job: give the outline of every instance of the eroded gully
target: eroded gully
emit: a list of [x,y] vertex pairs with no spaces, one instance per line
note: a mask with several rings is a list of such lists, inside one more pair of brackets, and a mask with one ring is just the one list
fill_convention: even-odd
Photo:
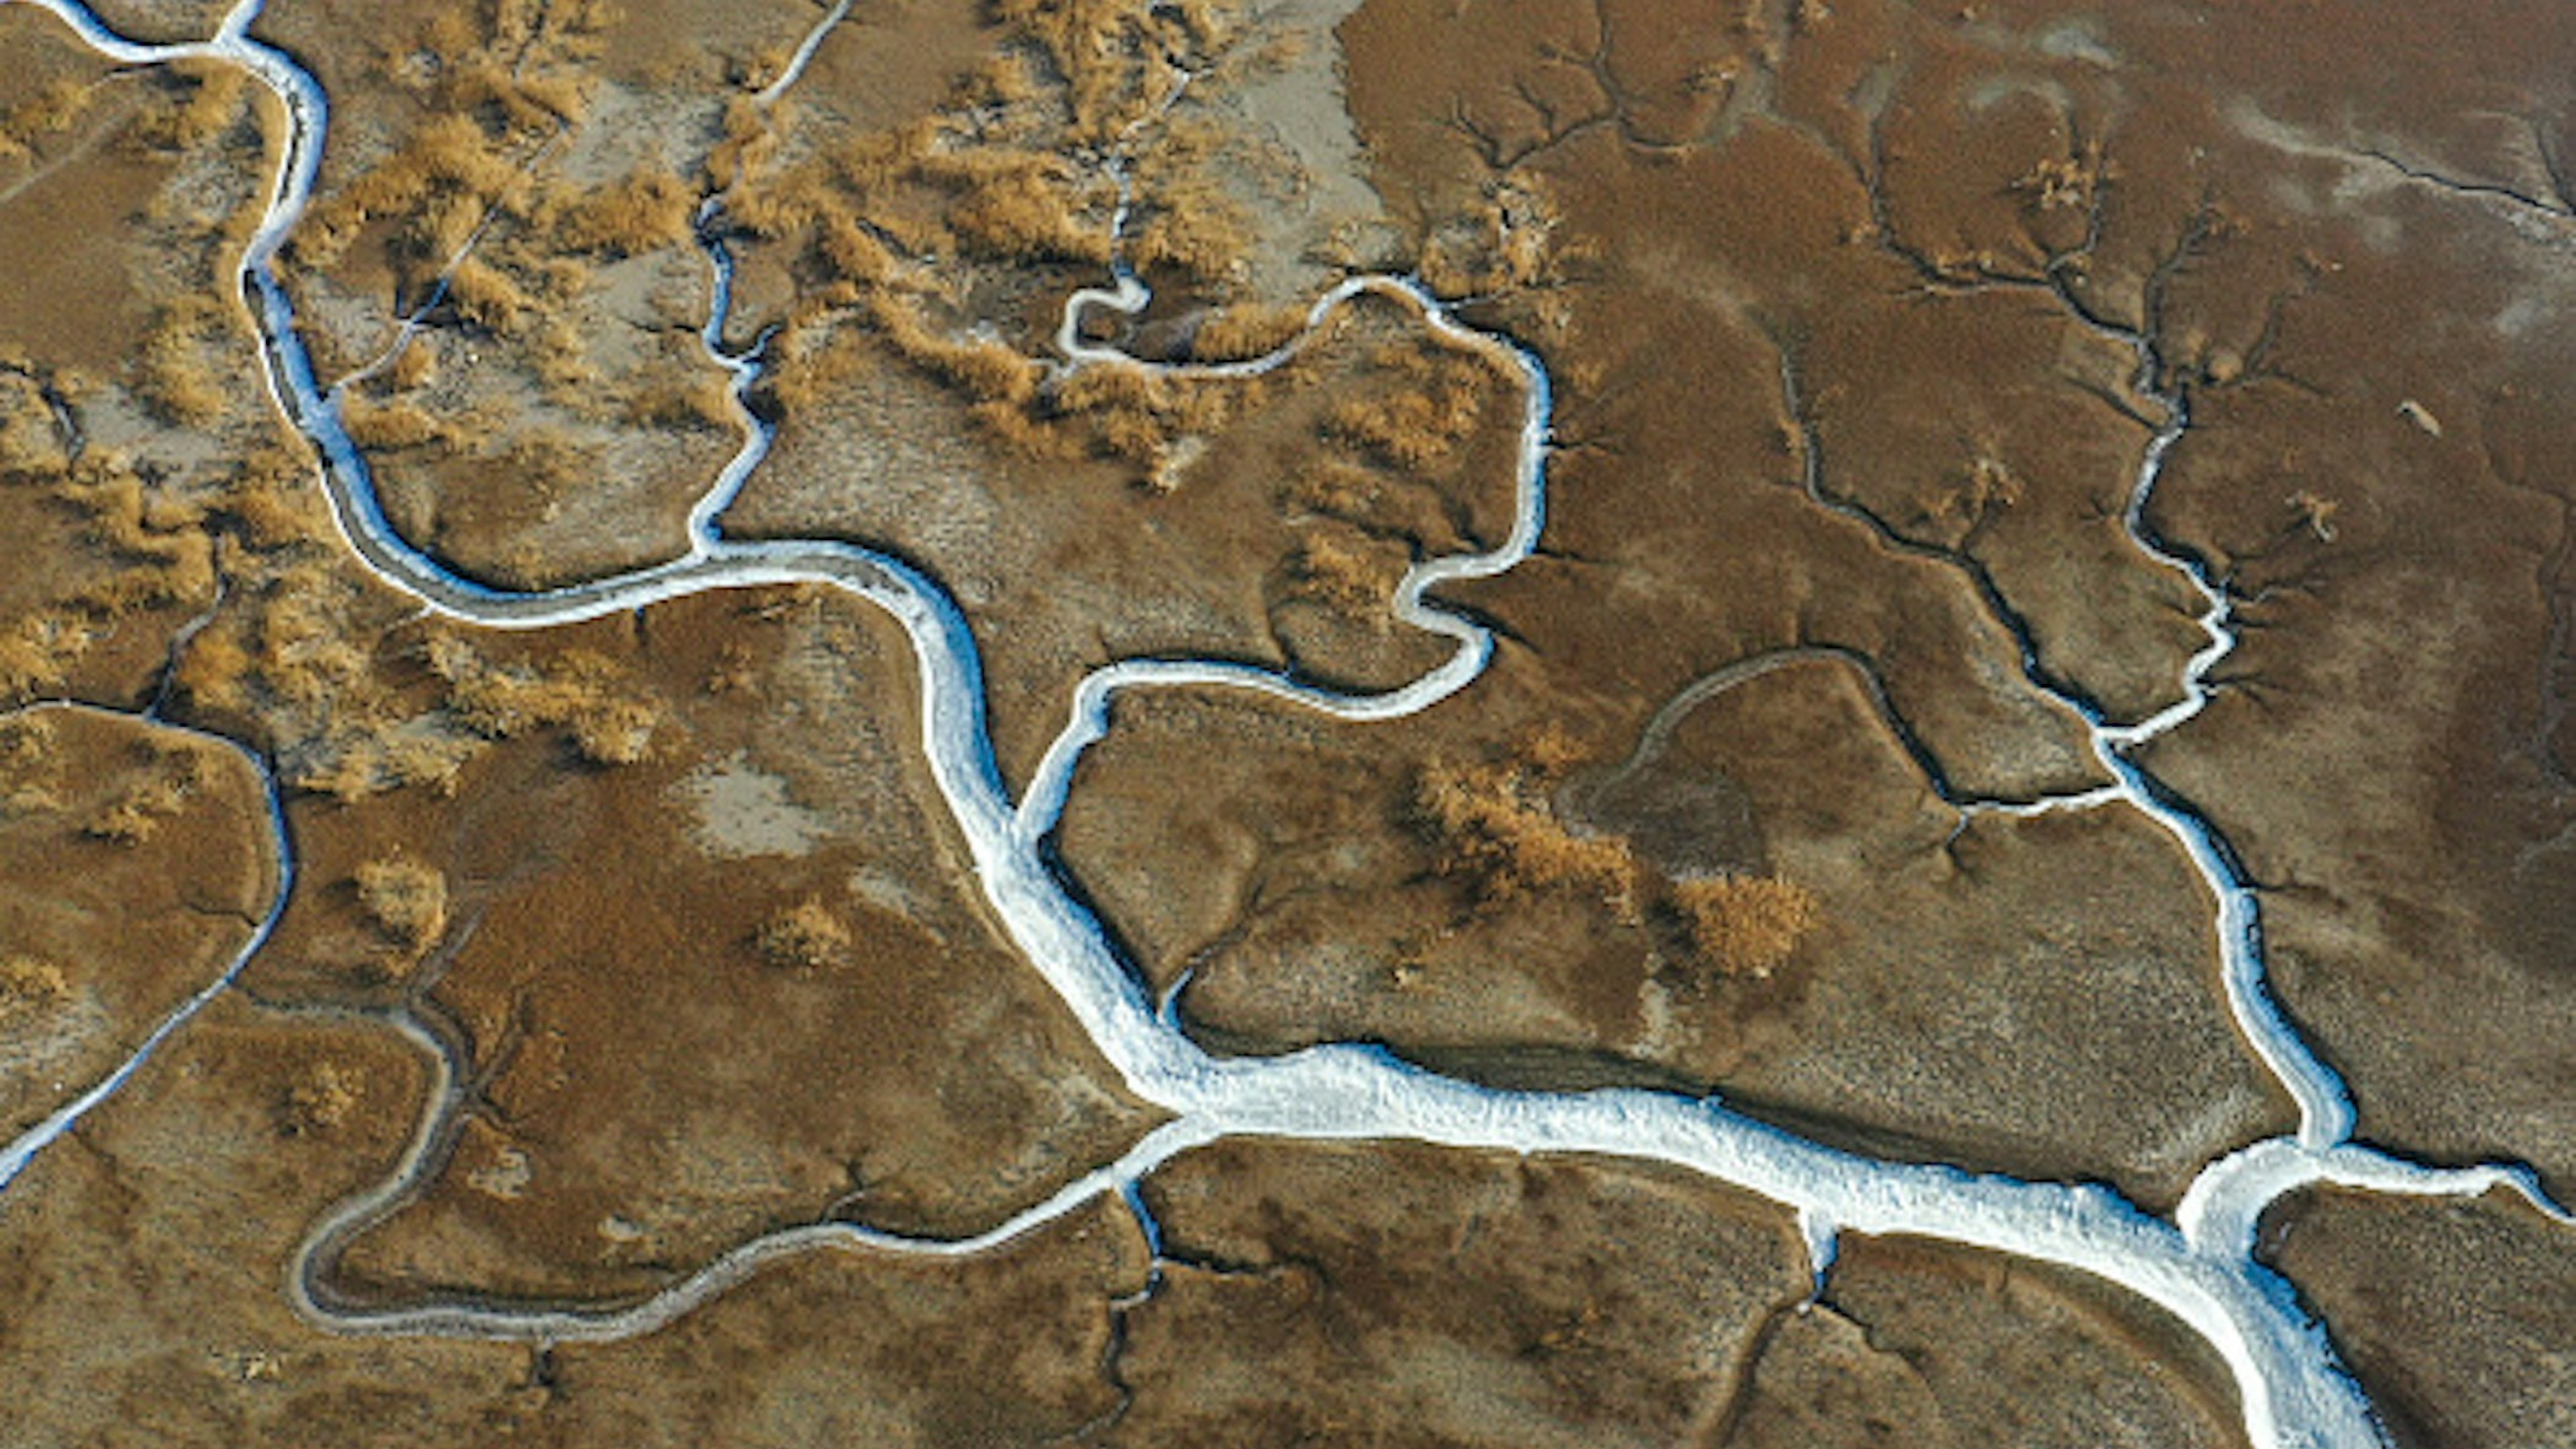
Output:
[[[2101,1186],[2033,1182],[1930,1164],[1885,1162],[1821,1146],[1705,1099],[1634,1090],[1512,1093],[1448,1079],[1368,1046],[1335,1043],[1261,1060],[1210,1057],[1168,1021],[1043,859],[1083,751],[1107,731],[1113,696],[1146,685],[1257,690],[1354,723],[1404,716],[1469,686],[1493,653],[1489,630],[1426,599],[1438,583],[1504,572],[1530,555],[1543,525],[1551,399],[1549,374],[1526,347],[1468,324],[1412,277],[1353,277],[1314,302],[1307,334],[1362,294],[1404,305],[1432,330],[1501,364],[1525,387],[1512,533],[1491,551],[1424,560],[1406,574],[1390,603],[1399,620],[1453,641],[1448,660],[1402,688],[1380,694],[1337,694],[1281,674],[1229,663],[1130,659],[1083,679],[1070,718],[1017,803],[1002,782],[987,727],[979,653],[965,615],[937,582],[891,556],[845,542],[727,540],[718,519],[767,446],[767,429],[741,411],[745,448],[690,513],[688,548],[667,563],[546,592],[501,590],[460,577],[400,537],[384,516],[366,463],[340,424],[336,394],[318,385],[275,262],[308,201],[329,115],[320,85],[284,53],[248,37],[260,0],[243,0],[205,42],[144,46],[118,37],[76,0],[13,0],[44,8],[104,57],[139,66],[197,57],[240,66],[282,103],[290,126],[262,222],[243,253],[242,280],[275,404],[316,449],[337,528],[365,568],[431,612],[488,628],[549,628],[716,589],[804,583],[838,588],[882,608],[906,631],[920,676],[923,751],[1000,922],[1134,1093],[1173,1115],[1125,1153],[981,1235],[925,1241],[832,1221],[759,1237],[643,1302],[617,1311],[542,1311],[454,1301],[386,1312],[325,1302],[315,1291],[315,1262],[408,1190],[436,1134],[434,1109],[391,1179],[333,1209],[308,1235],[290,1289],[305,1316],[336,1332],[455,1335],[540,1341],[615,1339],[653,1330],[782,1256],[831,1245],[947,1255],[981,1252],[1115,1192],[1143,1216],[1137,1181],[1175,1154],[1224,1136],[1415,1140],[1471,1148],[1576,1153],[1677,1164],[1793,1210],[1820,1274],[1840,1232],[1913,1235],[2057,1263],[2113,1281],[2159,1305],[2206,1339],[2235,1377],[2247,1435],[2259,1449],[2360,1449],[2385,1442],[2369,1406],[2285,1281],[2252,1260],[2254,1226],[2264,1207],[2291,1189],[2321,1181],[2386,1192],[2465,1195],[2512,1187],[2554,1212],[2519,1168],[2423,1168],[2353,1144],[2349,1096],[2267,997],[2254,900],[2212,829],[2129,758],[2128,752],[2201,708],[2207,672],[2234,644],[2223,589],[2145,529],[2142,513],[2165,454],[2186,428],[2179,397],[2146,453],[2127,518],[2136,545],[2200,590],[2208,644],[2186,669],[2184,700],[2153,719],[2124,727],[2085,713],[2116,790],[2063,801],[2063,808],[2136,807],[2182,842],[2215,902],[2231,1009],[2248,1043],[2300,1105],[2300,1131],[2240,1150],[2205,1167],[2170,1223]],[[230,982],[265,934],[112,1076],[0,1156],[12,1171],[124,1083],[164,1038]],[[1141,308],[1143,284],[1121,271],[1114,289],[1085,290],[1067,302],[1066,366],[1102,365],[1115,355],[1069,342],[1078,307]],[[1226,371],[1249,376],[1281,365],[1303,339]],[[711,244],[719,282],[707,337],[714,352],[729,268]],[[417,1023],[396,1022],[447,1073],[449,1056]],[[723,360],[740,390],[757,365],[755,353]],[[282,878],[292,873],[291,845],[273,817]],[[2150,340],[2133,336],[2143,368],[2152,369]]]

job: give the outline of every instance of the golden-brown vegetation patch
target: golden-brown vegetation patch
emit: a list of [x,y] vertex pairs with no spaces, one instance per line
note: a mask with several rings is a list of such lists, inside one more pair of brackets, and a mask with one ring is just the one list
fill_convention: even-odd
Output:
[[1819,903],[1811,890],[1782,876],[1729,874],[1675,882],[1669,897],[1687,932],[1698,968],[1727,977],[1764,979],[1788,962],[1818,921]]
[[335,1062],[323,1060],[314,1062],[288,1083],[277,1102],[276,1125],[281,1136],[300,1137],[326,1131],[346,1122],[363,1100],[363,1077]]
[[773,966],[786,969],[812,970],[846,963],[853,940],[851,929],[823,900],[809,897],[763,924],[756,941],[763,959]]
[[431,639],[426,651],[431,670],[448,685],[444,704],[469,730],[501,740],[544,728],[563,728],[581,757],[595,765],[633,764],[645,758],[662,715],[660,704],[628,684],[615,661],[589,650],[572,650],[536,666],[492,664],[461,637],[444,633]]
[[156,737],[137,746],[137,767],[120,787],[112,791],[81,827],[84,835],[123,846],[135,846],[152,838],[167,821],[181,812],[204,781],[204,756],[194,745],[170,743]]
[[445,874],[434,866],[399,854],[359,864],[352,878],[364,916],[405,964],[416,961],[444,935],[448,918],[448,890]]
[[1439,850],[1438,869],[1469,882],[1480,905],[1500,904],[1524,895],[1561,888],[1592,896],[1625,916],[1632,913],[1640,868],[1623,838],[1579,834],[1558,818],[1548,798],[1570,762],[1563,736],[1547,731],[1502,760],[1464,763],[1434,758],[1416,774],[1412,804],[1417,820]]
[[43,1022],[70,1004],[74,991],[64,971],[55,963],[23,954],[0,956],[0,1033],[16,1033]]

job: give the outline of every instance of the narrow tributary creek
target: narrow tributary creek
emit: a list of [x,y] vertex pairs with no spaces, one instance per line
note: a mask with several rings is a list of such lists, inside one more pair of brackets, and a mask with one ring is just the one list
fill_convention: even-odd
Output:
[[[1820,1276],[1841,1232],[1912,1235],[2063,1264],[2117,1283],[2163,1307],[2205,1338],[2232,1370],[2248,1436],[2259,1449],[2360,1449],[2385,1442],[2371,1408],[2287,1283],[2252,1259],[2257,1219],[2281,1194],[2318,1181],[2393,1193],[2470,1195],[2509,1186],[2563,1219],[2521,1168],[2427,1169],[2354,1144],[2350,1096],[2269,998],[2255,898],[2209,823],[2132,761],[2133,748],[2193,716],[2208,699],[2207,674],[2235,643],[2225,591],[2142,522],[2164,458],[2188,427],[2183,397],[2158,393],[2168,418],[2147,447],[2126,517],[2136,547],[2186,576],[2203,599],[2207,646],[2187,663],[2181,701],[2146,721],[2121,726],[2059,692],[2085,719],[2113,786],[2058,800],[1954,802],[1969,810],[2139,809],[2183,845],[2211,895],[2230,1008],[2245,1039],[2299,1106],[2299,1129],[2208,1163],[2169,1222],[2102,1186],[2034,1182],[1837,1151],[1736,1113],[1719,1100],[1634,1090],[1549,1093],[1490,1089],[1437,1075],[1368,1045],[1322,1045],[1272,1059],[1211,1057],[1158,1011],[1101,926],[1048,868],[1044,844],[1062,815],[1080,755],[1109,729],[1112,696],[1141,686],[1212,686],[1261,691],[1354,723],[1405,716],[1474,684],[1495,647],[1488,629],[1425,598],[1441,582],[1508,571],[1532,553],[1543,525],[1552,403],[1550,378],[1536,355],[1507,338],[1473,328],[1413,277],[1354,276],[1314,302],[1308,331],[1363,293],[1409,308],[1425,326],[1502,364],[1524,384],[1515,527],[1494,550],[1425,560],[1407,573],[1390,603],[1398,620],[1454,641],[1447,661],[1396,691],[1349,696],[1237,663],[1154,660],[1115,662],[1082,680],[1068,722],[1016,803],[1001,780],[987,724],[979,652],[967,618],[939,583],[893,557],[842,542],[728,540],[720,516],[766,451],[768,430],[739,405],[760,353],[721,348],[731,271],[711,212],[701,214],[701,240],[716,271],[707,351],[731,372],[744,445],[690,514],[687,551],[658,566],[562,589],[516,593],[465,580],[397,535],[381,510],[367,464],[340,425],[336,394],[317,383],[276,258],[308,202],[330,113],[322,87],[287,55],[248,37],[259,0],[244,0],[205,42],[143,46],[118,37],[76,0],[24,0],[44,7],[110,60],[143,66],[196,56],[240,66],[279,99],[292,123],[265,214],[244,255],[242,278],[275,402],[314,446],[341,535],[368,569],[433,612],[491,628],[544,629],[711,590],[802,582],[838,588],[881,607],[906,630],[920,675],[923,752],[1000,921],[1135,1094],[1173,1114],[1121,1157],[976,1238],[935,1242],[829,1222],[760,1237],[646,1302],[615,1312],[523,1311],[461,1301],[392,1312],[354,1309],[319,1295],[317,1265],[408,1193],[437,1136],[453,1064],[437,1039],[414,1022],[394,1023],[440,1063],[433,1109],[393,1177],[333,1210],[306,1238],[291,1290],[307,1317],[333,1331],[562,1341],[630,1337],[672,1320],[780,1256],[831,1245],[938,1254],[976,1253],[1114,1192],[1144,1216],[1136,1182],[1175,1154],[1224,1136],[1416,1140],[1473,1148],[1576,1153],[1672,1163],[1773,1200],[1796,1213]],[[263,927],[223,976],[162,1024],[123,1067],[0,1152],[0,1183],[126,1082],[165,1038],[226,987],[266,935]],[[1068,368],[1126,359],[1076,340],[1081,308],[1142,309],[1146,289],[1121,268],[1113,285],[1071,297],[1058,341]],[[2135,350],[2145,389],[2156,384],[2151,337],[2086,319]],[[294,866],[271,778],[272,822],[283,882]],[[1267,357],[1208,371],[1246,375],[1278,367],[1302,342]]]

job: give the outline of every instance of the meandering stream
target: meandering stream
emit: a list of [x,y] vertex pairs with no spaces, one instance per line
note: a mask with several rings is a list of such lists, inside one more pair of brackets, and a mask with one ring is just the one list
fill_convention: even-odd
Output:
[[[2151,1216],[2106,1187],[2035,1182],[1866,1157],[1822,1146],[1732,1111],[1722,1101],[1643,1091],[1514,1092],[1447,1079],[1368,1046],[1327,1044],[1273,1059],[1212,1057],[1169,1021],[1044,859],[1084,750],[1106,733],[1120,691],[1178,685],[1256,690],[1356,723],[1404,716],[1473,685],[1493,653],[1490,631],[1428,599],[1441,582],[1504,572],[1530,556],[1544,523],[1552,397],[1549,373],[1529,349],[1469,324],[1414,278],[1355,276],[1314,301],[1307,335],[1363,294],[1409,307],[1425,326],[1500,363],[1524,388],[1513,530],[1496,548],[1417,563],[1390,600],[1397,619],[1454,643],[1446,661],[1398,690],[1353,696],[1236,663],[1127,660],[1097,670],[1078,685],[1071,717],[1017,801],[1003,783],[987,726],[980,654],[968,619],[940,583],[887,554],[830,541],[740,542],[723,536],[721,514],[767,450],[768,428],[739,406],[760,350],[728,355],[720,345],[731,270],[719,242],[702,235],[717,275],[705,346],[732,374],[743,447],[690,513],[687,551],[654,567],[561,589],[511,592],[464,579],[401,537],[384,515],[366,461],[340,425],[336,394],[318,384],[277,267],[278,250],[308,204],[330,111],[321,86],[288,56],[248,36],[260,0],[243,0],[205,42],[144,46],[118,37],[76,0],[17,0],[42,6],[99,53],[127,65],[205,57],[242,67],[284,105],[291,126],[262,221],[243,254],[242,280],[275,404],[315,448],[338,530],[367,570],[436,613],[491,628],[548,628],[715,589],[804,582],[842,589],[886,611],[907,633],[919,673],[922,750],[999,920],[1135,1095],[1174,1114],[1122,1156],[977,1238],[933,1243],[832,1222],[761,1237],[642,1304],[616,1312],[525,1312],[459,1302],[391,1312],[355,1311],[316,1296],[314,1265],[406,1192],[432,1140],[428,1122],[392,1179],[338,1207],[309,1234],[292,1290],[307,1317],[338,1332],[475,1335],[544,1341],[627,1337],[666,1323],[780,1256],[834,1243],[953,1255],[985,1249],[1114,1192],[1144,1213],[1133,1184],[1175,1154],[1230,1134],[1325,1139],[1404,1138],[1464,1147],[1589,1154],[1674,1163],[1793,1209],[1821,1274],[1839,1233],[1909,1234],[2058,1263],[2109,1279],[2158,1304],[2207,1339],[2235,1375],[2248,1435],[2259,1449],[2362,1449],[2385,1442],[2366,1400],[2284,1281],[2252,1260],[2256,1221],[2284,1192],[2322,1181],[2387,1192],[2467,1195],[2510,1186],[2554,1212],[2519,1168],[2423,1169],[2353,1144],[2350,1096],[2269,1000],[2254,898],[2210,825],[2130,759],[2134,746],[2188,719],[2209,697],[2205,676],[2235,643],[2224,591],[2142,523],[2163,459],[2189,425],[2181,396],[2145,451],[2126,521],[2145,555],[2186,575],[2204,599],[2207,646],[2186,665],[2183,701],[2146,722],[2119,726],[2083,710],[2114,787],[2059,801],[1982,804],[1996,809],[2137,808],[2180,841],[2210,891],[2231,1009],[2246,1041],[2300,1106],[2300,1129],[2208,1164],[2171,1222]],[[225,989],[265,932],[115,1074],[0,1153],[0,1183],[117,1089],[195,1009]],[[1114,355],[1078,342],[1078,308],[1141,309],[1144,286],[1121,270],[1114,288],[1083,290],[1068,302],[1059,348],[1076,368]],[[791,82],[845,4],[812,33],[772,92]],[[1222,370],[1248,376],[1280,365],[1303,342]],[[2153,340],[2124,333],[2152,386]],[[281,819],[271,819],[283,874],[294,866]],[[404,1029],[447,1070],[446,1052],[415,1025]]]

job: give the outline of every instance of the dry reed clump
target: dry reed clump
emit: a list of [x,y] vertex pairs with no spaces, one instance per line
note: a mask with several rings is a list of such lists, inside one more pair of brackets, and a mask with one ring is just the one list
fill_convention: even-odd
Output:
[[314,1063],[291,1083],[277,1100],[276,1127],[283,1136],[300,1137],[324,1131],[343,1123],[363,1099],[363,1080],[358,1074],[330,1061]]
[[1203,0],[995,0],[993,15],[1039,47],[1065,85],[1074,142],[1096,144],[1109,142],[1160,103],[1171,81],[1166,69],[1151,59],[1168,54],[1205,54],[1221,46],[1228,31],[1218,7]]
[[1819,902],[1808,888],[1777,874],[1760,876],[1730,874],[1675,882],[1670,901],[1688,936],[1696,963],[1704,971],[1731,978],[1765,979],[1788,961],[1818,920]]
[[771,362],[758,382],[764,399],[780,412],[792,415],[820,407],[837,390],[869,371],[880,355],[868,345],[867,337],[855,328],[791,327],[774,339],[769,352]]
[[2284,500],[2297,517],[2294,527],[2304,529],[2320,542],[2332,543],[2338,537],[2338,528],[2334,520],[2340,509],[2340,503],[2311,490],[2302,489]]
[[157,103],[140,117],[127,134],[136,145],[166,153],[185,151],[204,145],[232,130],[243,114],[248,82],[247,73],[234,66],[201,59],[182,59],[153,72],[162,93]]
[[2082,210],[2090,207],[2101,189],[2116,177],[2116,168],[2105,160],[2099,140],[2089,141],[2073,155],[2042,159],[2012,184],[2011,190],[2025,198],[2028,205],[2042,212],[2061,209]]
[[1516,172],[1490,186],[1471,208],[1434,229],[1423,244],[1417,271],[1427,286],[1442,297],[1492,296],[1561,282],[1565,264],[1577,259],[1574,252],[1556,245],[1553,237],[1562,215],[1536,178]]
[[442,112],[427,116],[406,138],[401,148],[314,205],[299,224],[293,242],[299,262],[315,267],[331,265],[369,222],[379,218],[406,218],[395,239],[396,260],[405,263],[405,284],[419,287],[444,266],[493,209],[516,210],[525,206],[528,185],[502,140],[489,135],[469,114]]
[[52,753],[53,731],[50,721],[38,716],[22,714],[0,718],[0,819],[59,812],[63,805],[55,788],[59,771]]
[[1925,517],[1935,524],[1974,531],[1995,510],[2018,505],[2024,495],[2022,482],[2009,466],[1996,457],[1993,448],[1980,448],[1964,471],[1931,491],[1917,503]]
[[1298,512],[1365,525],[1388,492],[1388,478],[1374,469],[1337,458],[1325,457],[1299,470],[1282,489],[1282,502]]
[[629,424],[660,429],[728,429],[733,423],[731,389],[727,379],[719,375],[704,375],[688,381],[661,380],[638,383],[625,390],[620,399],[620,417]]
[[539,668],[493,665],[460,638],[444,634],[433,637],[426,649],[430,668],[448,686],[443,704],[466,728],[490,738],[510,738],[542,728],[564,728],[581,759],[600,765],[632,764],[645,759],[663,711],[649,698],[621,691],[622,671],[607,657],[585,650],[571,650]]
[[1017,424],[1023,436],[1003,428],[1005,439],[1023,442],[1032,453],[1071,452],[1121,460],[1137,467],[1136,481],[1157,492],[1171,492],[1196,445],[1189,440],[1219,430],[1261,394],[1258,381],[1175,378],[1127,361],[1088,361],[1058,379],[1041,400],[1042,407]]
[[391,789],[424,784],[444,795],[455,793],[465,765],[486,743],[479,737],[438,728],[435,720],[389,721],[365,712],[333,717],[295,752],[286,779],[296,788],[330,795],[347,805]]
[[71,1004],[74,992],[66,975],[58,965],[29,955],[13,954],[0,958],[0,1033],[14,1033],[43,1022]]
[[1446,457],[1474,432],[1496,380],[1490,366],[1478,357],[1427,339],[1382,347],[1371,361],[1371,378],[1378,383],[1369,396],[1343,400],[1328,413],[1325,426],[1328,437],[1389,467],[1420,470]]
[[764,923],[755,940],[762,958],[775,968],[809,970],[845,963],[853,938],[849,927],[819,898],[809,898]]
[[208,504],[208,523],[249,549],[272,553],[326,538],[332,529],[325,494],[309,473],[307,459],[287,447],[272,443],[244,454]]
[[1124,361],[1087,362],[1064,377],[1055,388],[1052,399],[1056,408],[1065,414],[1111,416],[1130,414],[1148,419],[1170,406],[1175,389],[1173,380],[1140,364]]
[[1391,617],[1388,613],[1398,571],[1386,568],[1363,547],[1324,533],[1302,539],[1292,567],[1299,593],[1345,615],[1383,621]]
[[666,166],[654,162],[563,207],[554,218],[553,229],[557,244],[571,250],[617,257],[637,255],[689,240],[697,201],[689,186]]
[[[721,192],[742,194],[728,206],[738,220],[766,231],[760,221],[785,222],[785,218],[758,218],[765,198],[757,187],[782,146],[781,127],[792,122],[793,107],[764,108],[747,95],[729,99],[722,120],[722,137],[707,157],[706,168],[710,183]],[[738,209],[746,204],[751,208],[748,214]]]
[[429,865],[399,854],[360,864],[352,876],[358,902],[369,923],[393,949],[405,968],[419,959],[445,934],[448,918],[448,889],[444,873]]
[[1158,188],[1147,205],[1128,247],[1131,260],[1141,267],[1170,267],[1204,283],[1222,282],[1241,276],[1252,241],[1251,218],[1217,183],[1201,175]]
[[180,813],[203,782],[204,759],[195,747],[152,741],[141,747],[141,777],[124,783],[81,827],[83,835],[123,846],[135,846],[153,837],[166,821]]
[[[421,295],[493,218],[529,219],[535,187],[525,169],[545,145],[579,120],[586,107],[584,64],[600,55],[614,8],[603,0],[562,0],[558,3],[495,0],[483,5],[436,10],[412,37],[385,50],[408,61],[388,68],[389,78],[420,100],[422,117],[390,156],[312,206],[292,239],[298,262],[311,268],[332,266],[373,219],[396,220],[388,251],[403,292]],[[480,325],[504,331],[526,314],[527,297],[520,283],[488,264],[458,267],[450,288],[462,312]]]
[[214,543],[203,527],[204,511],[195,504],[150,491],[136,475],[105,463],[99,473],[90,474],[84,465],[62,488],[62,494],[90,514],[89,536],[129,566],[81,592],[76,601],[111,618],[132,610],[211,596],[215,587]]
[[343,427],[352,442],[365,449],[390,451],[451,442],[454,433],[446,423],[408,399],[379,401],[354,390],[340,399],[340,414]]
[[47,395],[48,381],[35,368],[0,355],[0,484],[47,480],[60,474],[71,462],[64,437]]
[[222,414],[226,400],[225,390],[209,358],[210,349],[226,341],[227,322],[222,311],[209,296],[191,295],[160,306],[138,356],[134,380],[136,393],[165,421],[188,427],[204,427]]
[[620,17],[613,0],[488,0],[481,5],[440,8],[429,15],[412,46],[393,52],[406,55],[426,52],[436,64],[399,73],[420,91],[442,111],[490,115],[511,129],[545,132],[578,121],[584,112],[584,66],[604,53],[606,34]]
[[1215,309],[1199,322],[1192,334],[1190,345],[1193,360],[1206,363],[1232,363],[1264,357],[1286,348],[1306,330],[1307,308],[1291,305],[1239,304]]
[[550,501],[602,474],[602,448],[560,428],[533,428],[511,438],[499,455],[520,483],[541,499]]
[[[593,422],[607,416],[600,402],[599,372],[591,360],[588,340],[575,320],[559,315],[540,324],[522,338],[521,361],[534,372],[543,396],[555,405]],[[546,287],[546,296],[568,303],[587,283]]]
[[70,612],[55,607],[30,611],[0,627],[0,703],[18,702],[62,686],[69,668],[87,651],[94,633]]
[[1482,907],[1545,891],[1567,889],[1591,895],[1626,918],[1633,915],[1640,870],[1624,839],[1576,834],[1557,818],[1548,797],[1577,757],[1571,739],[1554,730],[1535,736],[1504,760],[1467,765],[1434,758],[1416,774],[1411,806],[1418,825],[1439,851],[1437,869],[1470,882]]
[[69,76],[50,81],[34,96],[0,114],[0,161],[26,154],[41,137],[70,130],[87,108],[93,87]]
[[543,313],[536,298],[510,273],[477,256],[465,256],[446,273],[447,296],[463,319],[494,336],[516,337],[524,319]]
[[1083,216],[1083,183],[1063,158],[1039,152],[988,148],[938,153],[922,158],[915,170],[926,181],[952,189],[954,196],[945,214],[948,227],[970,254],[1005,260],[1107,263],[1110,251],[1107,229]]
[[353,641],[348,610],[358,602],[354,587],[322,557],[283,559],[273,556],[239,572],[229,607],[195,635],[179,664],[178,682],[193,700],[218,709],[251,711],[279,745],[289,783],[310,786],[311,748],[328,734],[351,732],[378,712],[382,690],[373,679],[371,655]]
[[55,736],[52,722],[40,715],[21,713],[0,717],[0,769],[12,776],[19,776],[46,766],[50,762]]
[[1035,397],[1042,370],[1037,363],[996,340],[954,341],[932,331],[916,299],[882,291],[872,298],[868,313],[878,332],[900,355],[979,402],[1023,406]]

